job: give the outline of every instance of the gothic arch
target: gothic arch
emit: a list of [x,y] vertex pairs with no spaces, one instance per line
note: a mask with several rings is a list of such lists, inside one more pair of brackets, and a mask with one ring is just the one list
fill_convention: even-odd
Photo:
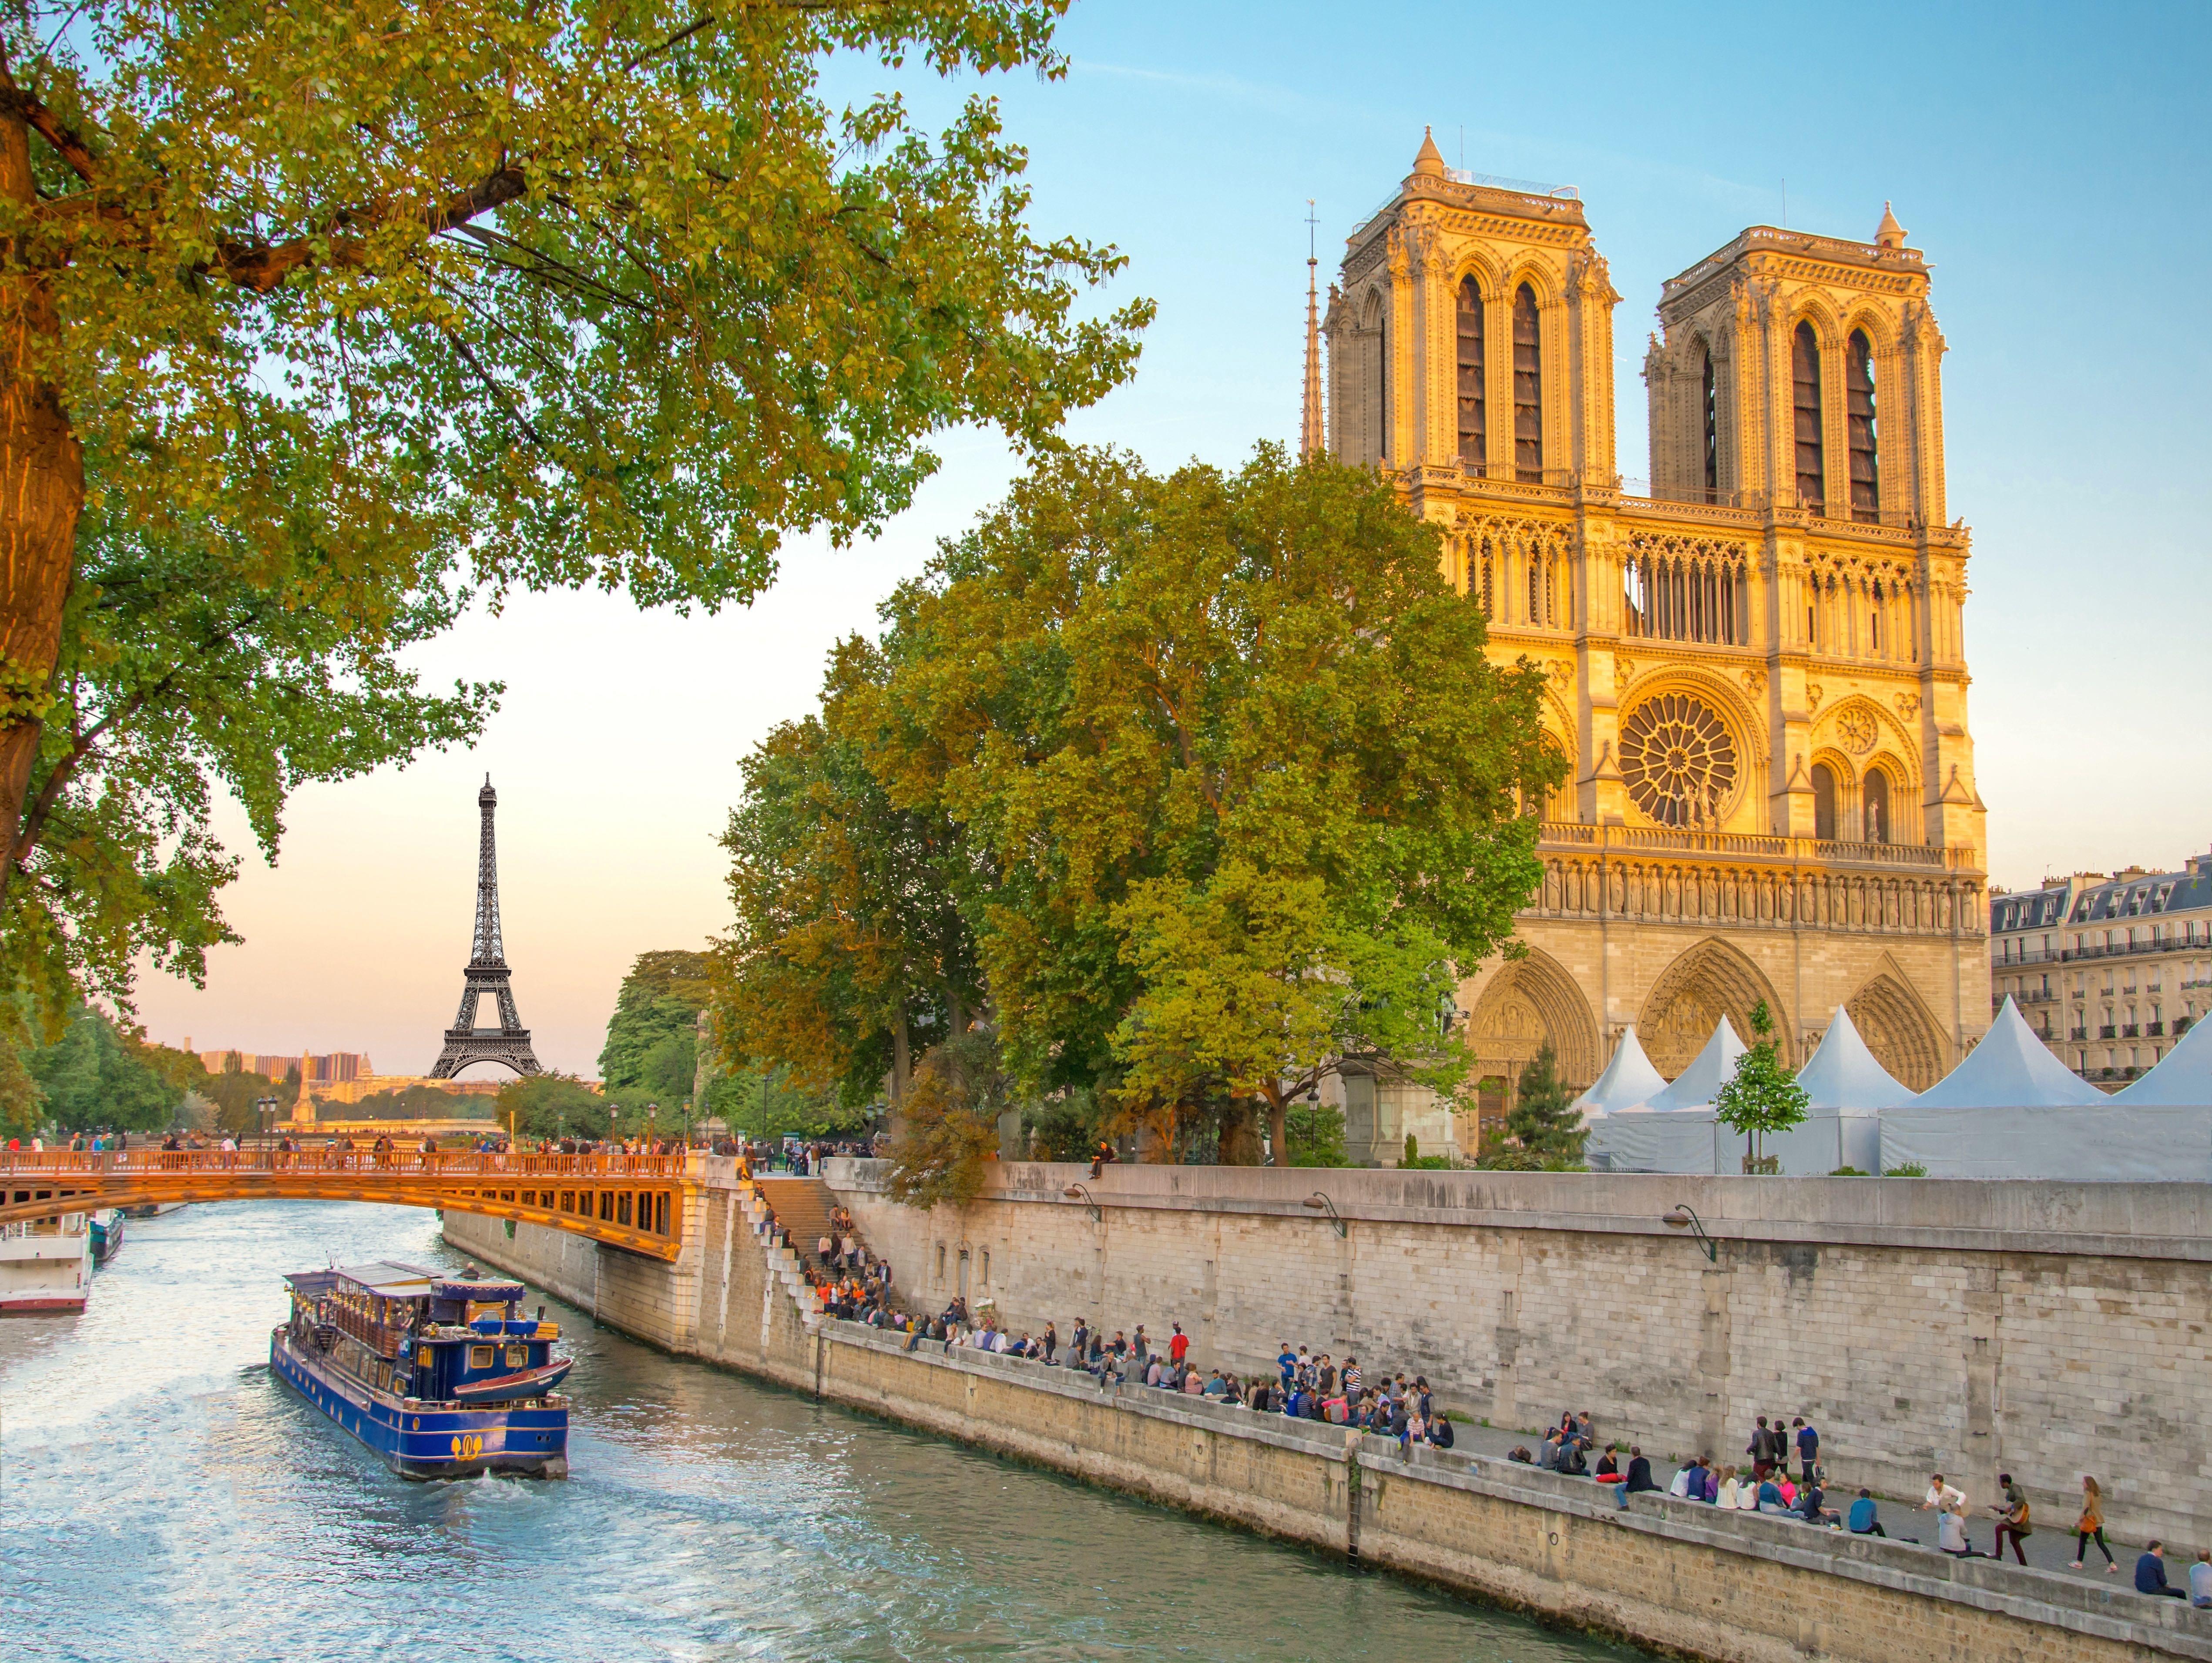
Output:
[[1840,350],[1847,334],[1833,308],[1818,294],[1807,294],[1801,296],[1790,315],[1787,333],[1793,334],[1799,323],[1811,323],[1823,355]]
[[1761,1000],[1767,1004],[1787,1063],[1792,1030],[1784,1004],[1765,977],[1744,953],[1720,938],[1708,937],[1683,953],[1663,972],[1645,999],[1637,1025],[1638,1036],[1654,1065],[1670,1080],[1684,1070],[1706,1043],[1721,1017],[1727,1017],[1741,1038],[1749,1042],[1753,1034],[1752,1011]]
[[[1713,709],[1735,748],[1738,777],[1722,809],[1721,828],[1743,829],[1738,814],[1766,800],[1769,762],[1762,725],[1747,707],[1740,689],[1721,676],[1694,665],[1662,663],[1637,677],[1618,698],[1617,709],[1620,724],[1626,725],[1646,702],[1671,693],[1692,695]],[[1640,808],[1633,809],[1644,823],[1651,823]]]
[[1464,279],[1473,276],[1486,303],[1493,302],[1508,292],[1502,269],[1486,250],[1471,246],[1462,250],[1452,273],[1451,288],[1455,294]]
[[1916,1092],[1928,1090],[1947,1071],[1947,1049],[1940,1028],[1905,977],[1885,954],[1883,967],[1846,1000],[1844,1007],[1872,1053],[1899,1082]]
[[1531,947],[1523,958],[1500,964],[1487,974],[1466,1032],[1467,1043],[1475,1057],[1475,1075],[1504,1075],[1510,1091],[1517,1083],[1519,1071],[1547,1039],[1553,1047],[1562,1078],[1577,1090],[1593,1083],[1601,1071],[1597,1028],[1586,999],[1559,962]]
[[1881,311],[1862,302],[1856,306],[1841,320],[1838,331],[1838,341],[1847,342],[1850,334],[1856,331],[1864,331],[1875,354],[1879,355],[1894,351],[1899,344],[1893,320]]
[[1509,300],[1524,283],[1532,289],[1538,306],[1540,317],[1547,317],[1564,301],[1559,277],[1540,259],[1530,254],[1511,264],[1498,291]]

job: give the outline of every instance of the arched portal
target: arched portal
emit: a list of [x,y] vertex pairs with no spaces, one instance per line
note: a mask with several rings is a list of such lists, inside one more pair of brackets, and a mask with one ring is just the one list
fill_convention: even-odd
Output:
[[1845,1008],[1873,1055],[1902,1083],[1917,1092],[1928,1089],[1946,1072],[1945,1047],[1939,1029],[1918,998],[1899,978],[1886,970],[1872,978],[1846,1001]]
[[1553,1047],[1561,1078],[1577,1092],[1593,1083],[1601,1069],[1597,1026],[1586,1000],[1562,965],[1548,955],[1532,948],[1524,957],[1492,970],[1486,978],[1465,1036],[1476,1061],[1471,1073],[1479,1084],[1485,1117],[1502,1115],[1512,1101],[1522,1071],[1547,1041]]
[[1783,1061],[1790,1063],[1790,1023],[1783,1005],[1765,977],[1741,950],[1718,938],[1708,938],[1686,950],[1663,972],[1644,1005],[1637,1023],[1638,1035],[1653,1065],[1670,1080],[1679,1075],[1705,1047],[1721,1017],[1726,1016],[1747,1043],[1753,1036],[1752,1011],[1763,1000],[1767,1005],[1783,1047]]

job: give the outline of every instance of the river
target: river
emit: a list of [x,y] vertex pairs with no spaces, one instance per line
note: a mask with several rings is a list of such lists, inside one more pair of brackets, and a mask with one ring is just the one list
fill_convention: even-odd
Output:
[[284,1314],[284,1272],[380,1259],[454,1266],[429,1211],[304,1202],[212,1204],[131,1224],[124,1251],[99,1275],[85,1315],[0,1320],[0,1654],[12,1659],[557,1660],[751,1659],[835,1660],[971,1659],[1464,1660],[1534,1663],[1641,1656],[896,1428],[650,1350],[547,1300],[574,1356],[569,1480],[406,1483],[295,1398],[266,1369],[268,1331]]

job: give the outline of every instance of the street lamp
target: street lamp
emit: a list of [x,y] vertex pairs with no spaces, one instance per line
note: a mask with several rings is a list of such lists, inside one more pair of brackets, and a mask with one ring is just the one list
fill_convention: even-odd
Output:
[[1323,1193],[1318,1191],[1304,1199],[1302,1205],[1305,1208],[1325,1213],[1329,1223],[1340,1239],[1346,1238],[1348,1227],[1338,1212],[1331,1199]]
[[272,1096],[264,1096],[256,1100],[255,1105],[260,1124],[259,1128],[261,1138],[265,1142],[270,1128],[270,1124],[277,1101]]
[[1687,1228],[1692,1229],[1698,1242],[1711,1264],[1717,1264],[1717,1244],[1707,1235],[1698,1215],[1686,1204],[1677,1204],[1675,1207],[1662,1216],[1661,1222],[1670,1229],[1678,1229]]

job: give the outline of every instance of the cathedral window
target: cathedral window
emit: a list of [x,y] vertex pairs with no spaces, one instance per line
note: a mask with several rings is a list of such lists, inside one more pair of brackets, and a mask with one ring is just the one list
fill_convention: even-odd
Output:
[[1367,310],[1368,350],[1370,355],[1370,387],[1373,396],[1370,407],[1374,415],[1374,454],[1377,459],[1387,460],[1390,451],[1390,404],[1389,378],[1389,349],[1388,307],[1380,294],[1370,296]]
[[1670,544],[1662,552],[1639,549],[1624,562],[1625,633],[1631,635],[1726,645],[1748,645],[1747,567],[1742,557],[1734,551],[1694,544],[1689,552],[1675,553]]
[[1484,302],[1475,279],[1471,276],[1462,281],[1457,300],[1457,358],[1458,454],[1462,466],[1471,470],[1482,470],[1486,459]]
[[1701,402],[1704,455],[1703,478],[1705,502],[1718,501],[1718,483],[1717,402],[1715,364],[1709,347],[1703,353]]
[[1810,771],[1814,800],[1814,837],[1824,841],[1833,841],[1836,835],[1837,785],[1833,772],[1826,763],[1815,763]]
[[1884,597],[1881,586],[1877,585],[1873,589],[1869,625],[1870,655],[1880,656],[1882,652],[1882,616]]
[[1863,785],[1863,837],[1867,842],[1885,844],[1893,841],[1891,819],[1891,796],[1887,774],[1877,768],[1869,771]]
[[1493,551],[1490,541],[1486,538],[1480,543],[1480,603],[1482,613],[1486,619],[1494,619],[1495,614],[1493,598]]
[[1851,518],[1856,521],[1879,522],[1880,496],[1875,423],[1875,405],[1871,346],[1864,330],[1854,331],[1847,344],[1845,361],[1848,441],[1850,477]]
[[1717,827],[1738,781],[1739,764],[1733,741],[1721,720],[1700,699],[1684,694],[1662,694],[1639,705],[1622,725],[1618,745],[1621,770],[1632,799],[1643,812],[1659,824],[1677,827]]
[[1796,488],[1799,505],[1815,514],[1825,513],[1825,476],[1823,448],[1820,349],[1816,336],[1809,322],[1800,322],[1793,334],[1793,369]]
[[1520,482],[1543,483],[1545,467],[1542,412],[1540,340],[1537,300],[1533,287],[1524,282],[1516,292],[1512,308],[1516,477]]

